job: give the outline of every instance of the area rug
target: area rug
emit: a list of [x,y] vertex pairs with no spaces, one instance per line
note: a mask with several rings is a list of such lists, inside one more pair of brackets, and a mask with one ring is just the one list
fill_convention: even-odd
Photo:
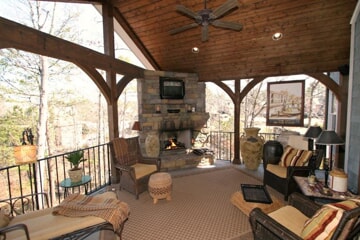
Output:
[[154,205],[152,199],[147,192],[141,193],[138,200],[131,194],[125,191],[118,191],[119,199],[128,203],[130,207],[130,216],[126,224],[122,235],[124,240],[156,240],[181,240],[188,239],[201,240],[205,239],[220,240],[252,239],[251,228],[247,216],[229,201],[233,193],[238,191],[241,183],[254,184],[261,184],[259,181],[245,174],[241,170],[231,167],[190,175],[173,177],[172,201],[160,200]]

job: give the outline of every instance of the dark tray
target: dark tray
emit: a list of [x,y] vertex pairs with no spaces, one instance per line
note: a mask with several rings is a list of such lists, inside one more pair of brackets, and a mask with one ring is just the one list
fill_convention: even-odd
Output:
[[263,203],[267,204],[271,204],[272,202],[272,200],[267,190],[263,185],[245,184],[241,184],[241,188],[243,195],[245,201],[250,202]]

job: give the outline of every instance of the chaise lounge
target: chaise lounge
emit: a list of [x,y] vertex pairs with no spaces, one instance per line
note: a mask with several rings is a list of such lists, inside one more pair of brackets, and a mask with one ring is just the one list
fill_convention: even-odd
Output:
[[[6,225],[0,228],[0,238],[17,240],[15,239],[62,239],[66,238],[73,239],[83,239],[98,231],[105,230],[113,231],[120,239],[124,226],[129,214],[129,208],[126,203],[118,201],[115,192],[106,192],[93,197],[77,194],[70,195],[69,199],[65,199],[60,205],[52,208],[47,208],[31,212],[13,217]],[[105,212],[96,208],[100,205],[109,211]],[[114,210],[116,206],[117,211]]]

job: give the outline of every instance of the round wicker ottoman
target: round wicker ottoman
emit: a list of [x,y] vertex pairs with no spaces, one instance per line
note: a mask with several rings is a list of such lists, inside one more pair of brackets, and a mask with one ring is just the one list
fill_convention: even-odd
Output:
[[150,195],[153,199],[154,204],[156,204],[159,199],[163,199],[166,198],[167,200],[171,200],[172,181],[171,176],[169,173],[161,172],[159,173],[155,173],[151,175],[149,181],[148,186],[148,190]]

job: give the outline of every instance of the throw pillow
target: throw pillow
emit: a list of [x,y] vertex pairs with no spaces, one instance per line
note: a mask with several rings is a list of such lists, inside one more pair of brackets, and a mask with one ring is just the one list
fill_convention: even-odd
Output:
[[303,166],[307,165],[307,164],[310,159],[312,155],[312,151],[306,150],[297,149],[290,146],[287,146],[284,151],[281,157],[281,161],[280,162],[282,167],[295,166]]
[[[343,212],[354,208],[359,207],[360,201],[359,199],[351,199],[345,201],[323,205],[314,215],[313,217],[306,221],[301,235],[302,239],[330,239],[334,233],[342,217]],[[356,219],[352,219],[349,223],[352,225],[346,227],[347,231],[350,231]]]

